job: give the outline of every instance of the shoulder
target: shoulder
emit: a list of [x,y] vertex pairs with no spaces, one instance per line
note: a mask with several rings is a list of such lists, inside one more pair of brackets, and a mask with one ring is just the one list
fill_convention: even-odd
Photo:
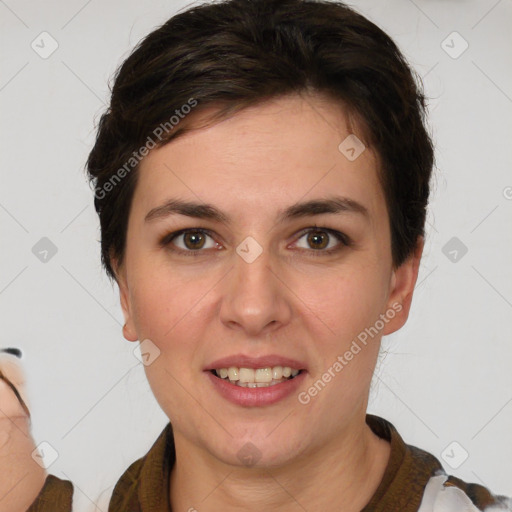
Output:
[[147,456],[147,454],[131,464],[118,481],[115,486],[112,493],[109,505],[109,510],[129,510],[135,512],[139,510],[138,493],[142,469]]
[[380,417],[367,414],[367,423],[378,436],[391,443],[391,454],[383,479],[372,500],[364,511],[369,512],[483,512],[512,511],[512,498],[495,494],[480,484],[466,482],[454,476],[447,474],[439,460],[432,454],[411,444],[406,444],[392,423]]
[[425,487],[420,507],[418,512],[485,512],[512,511],[512,499],[505,496],[492,494],[487,488],[479,484],[473,483],[468,483],[456,477],[447,474],[441,470],[431,477]]
[[73,485],[71,481],[61,479],[52,474],[48,474],[43,487],[35,500],[27,510],[27,512],[42,512],[50,509],[53,512],[70,512],[72,509],[73,494],[74,490]]
[[149,450],[144,456],[132,463],[119,479],[113,490],[108,510],[112,512],[140,512],[143,508],[149,510],[161,510],[165,508],[168,497],[168,490],[170,470],[175,460],[175,455],[172,428],[170,423],[167,424]]

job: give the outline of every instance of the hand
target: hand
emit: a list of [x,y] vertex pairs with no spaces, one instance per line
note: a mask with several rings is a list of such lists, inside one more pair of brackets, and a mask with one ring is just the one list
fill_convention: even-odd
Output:
[[24,391],[22,373],[15,356],[0,352],[0,512],[25,512],[33,502],[43,487],[47,474],[46,470],[36,463],[31,456],[36,447],[30,432],[31,426],[30,413],[26,403],[26,396]]

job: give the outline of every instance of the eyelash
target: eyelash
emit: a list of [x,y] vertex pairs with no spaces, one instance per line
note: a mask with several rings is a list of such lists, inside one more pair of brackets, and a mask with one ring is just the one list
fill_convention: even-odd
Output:
[[[339,252],[345,247],[352,247],[352,240],[345,234],[335,230],[328,228],[319,227],[315,225],[302,231],[301,232],[298,240],[310,232],[318,231],[327,233],[337,239],[342,244],[327,250],[301,249],[311,253],[314,257],[330,255]],[[159,245],[177,253],[193,257],[202,256],[205,251],[200,249],[196,250],[187,250],[172,248],[170,248],[171,243],[175,238],[188,233],[199,233],[210,236],[213,240],[212,232],[210,230],[203,228],[188,228],[167,234],[160,240]]]

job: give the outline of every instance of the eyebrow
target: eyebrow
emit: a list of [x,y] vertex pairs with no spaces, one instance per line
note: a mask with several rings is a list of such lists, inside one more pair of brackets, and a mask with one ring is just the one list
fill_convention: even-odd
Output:
[[[360,203],[352,199],[339,196],[334,196],[323,199],[318,199],[296,203],[279,212],[277,220],[279,222],[289,221],[294,219],[324,214],[338,214],[342,213],[357,214],[361,215],[368,220],[369,216],[368,209]],[[203,219],[207,219],[229,225],[231,221],[230,217],[212,204],[193,202],[176,199],[170,199],[160,206],[156,207],[149,211],[145,217],[145,222],[149,222],[157,219],[161,219],[171,215],[176,214]]]

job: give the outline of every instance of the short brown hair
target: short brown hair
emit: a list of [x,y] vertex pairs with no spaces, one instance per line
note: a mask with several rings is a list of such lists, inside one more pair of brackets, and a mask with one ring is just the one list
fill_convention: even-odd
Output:
[[86,163],[89,176],[95,188],[95,207],[100,217],[102,262],[110,278],[117,278],[110,263],[113,256],[121,264],[124,256],[129,212],[137,180],[137,164],[150,147],[164,145],[188,130],[185,105],[194,106],[196,112],[207,107],[217,107],[215,119],[226,117],[246,107],[283,95],[311,91],[326,95],[348,108],[364,129],[365,144],[374,148],[380,162],[380,177],[389,210],[393,264],[398,268],[415,249],[419,236],[423,236],[431,173],[434,163],[433,145],[425,124],[426,103],[418,78],[390,37],[373,23],[341,2],[308,0],[225,0],[196,6],[174,16],[142,40],[116,73],[109,107],[100,120],[95,143]]

